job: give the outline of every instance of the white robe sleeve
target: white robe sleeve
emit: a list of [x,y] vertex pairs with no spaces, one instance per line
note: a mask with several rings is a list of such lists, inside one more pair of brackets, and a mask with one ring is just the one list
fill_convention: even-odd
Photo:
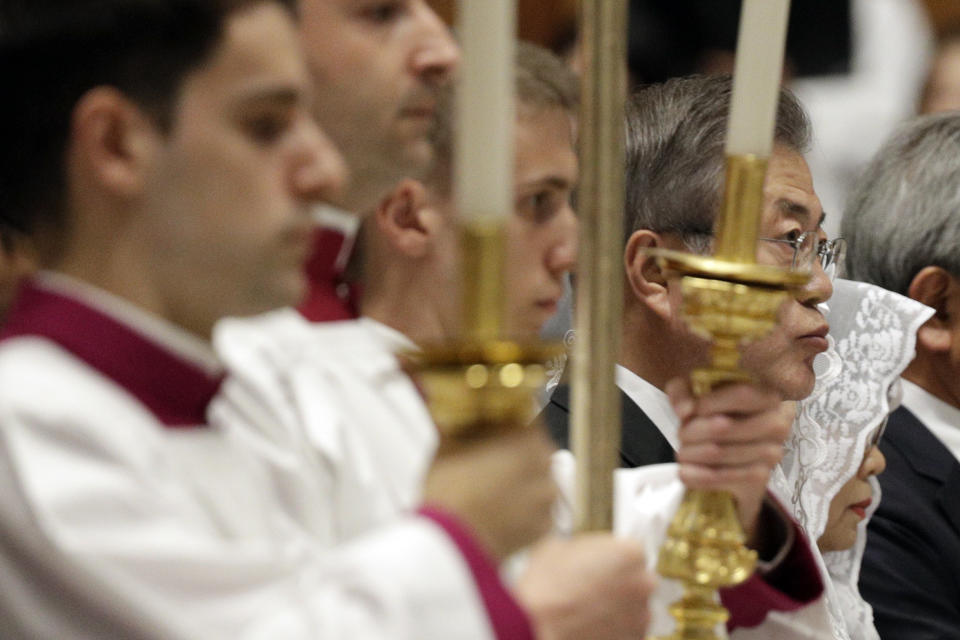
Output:
[[421,517],[404,517],[373,535],[332,550],[319,548],[279,508],[259,462],[208,428],[175,433],[159,424],[131,396],[75,359],[42,340],[18,339],[0,347],[0,636],[26,638],[303,639],[489,639],[490,629],[469,570],[453,542],[437,525]]

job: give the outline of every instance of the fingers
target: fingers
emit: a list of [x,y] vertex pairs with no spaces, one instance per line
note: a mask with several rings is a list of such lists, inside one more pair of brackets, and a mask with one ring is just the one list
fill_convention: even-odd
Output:
[[780,410],[771,410],[759,413],[736,416],[725,414],[717,414],[689,419],[682,427],[679,433],[680,442],[684,445],[695,445],[705,443],[738,444],[765,441],[782,444],[789,435],[792,423]]
[[679,469],[679,476],[686,486],[693,489],[714,490],[724,490],[739,493],[745,486],[757,489],[758,494],[763,495],[771,472],[771,467],[762,462],[734,467],[722,468],[692,464],[681,465]]
[[549,469],[553,448],[542,429],[520,428],[512,431],[504,431],[488,437],[448,442],[437,455],[428,473],[424,488],[424,501],[445,509],[465,522],[494,557],[501,558],[534,542],[548,532],[552,526],[552,508],[559,493]]
[[773,409],[781,405],[781,398],[776,392],[753,385],[740,383],[721,386],[698,398],[694,397],[689,381],[684,379],[675,379],[668,382],[665,389],[678,416],[683,420],[694,414],[707,415],[720,413],[739,414],[749,414]]
[[728,491],[734,495],[740,520],[749,537],[754,535],[767,484],[773,469],[782,459],[785,440],[789,435],[796,408],[792,403],[782,403],[776,393],[747,384],[734,384],[721,387],[698,398],[694,397],[688,381],[676,380],[669,383],[666,388],[672,404],[681,421],[679,433],[680,446],[677,455],[680,477],[687,487],[693,489]]
[[540,544],[532,552],[527,566],[517,585],[517,595],[532,618],[537,629],[537,636],[554,640],[617,640],[643,637],[649,621],[648,599],[655,587],[655,579],[647,570],[641,545],[635,541],[616,538],[607,533],[580,535],[570,539],[551,539]]
[[683,464],[702,465],[720,469],[728,467],[738,467],[746,465],[761,464],[771,468],[780,462],[783,456],[783,446],[774,442],[764,441],[755,441],[732,444],[723,444],[716,442],[706,441],[682,447],[677,454],[677,461]]

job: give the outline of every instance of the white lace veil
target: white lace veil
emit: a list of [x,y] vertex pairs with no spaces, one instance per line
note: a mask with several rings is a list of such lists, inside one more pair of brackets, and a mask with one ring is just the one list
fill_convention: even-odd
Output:
[[829,349],[815,360],[817,379],[813,393],[800,403],[784,458],[772,481],[772,486],[806,531],[822,568],[829,577],[826,595],[836,638],[844,640],[878,640],[869,605],[861,598],[857,586],[860,564],[866,539],[866,526],[879,501],[879,484],[873,478],[874,499],[865,519],[859,524],[857,541],[851,550],[819,554],[815,542],[824,532],[831,500],[860,467],[867,443],[887,417],[899,404],[899,376],[915,355],[916,330],[932,315],[933,310],[915,301],[872,285],[838,279],[826,314],[830,324]]

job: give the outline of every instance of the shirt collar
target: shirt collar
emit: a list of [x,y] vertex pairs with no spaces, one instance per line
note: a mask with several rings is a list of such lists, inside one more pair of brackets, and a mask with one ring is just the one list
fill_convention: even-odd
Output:
[[354,247],[359,223],[358,217],[340,209],[327,205],[321,205],[314,210],[313,215],[316,225],[313,233],[312,248],[305,267],[309,288],[305,300],[298,306],[298,310],[307,320],[318,323],[357,319],[358,313],[359,286],[345,280],[345,272]]
[[905,379],[901,379],[903,394],[903,405],[918,419],[960,460],[960,409],[938,398],[918,385]]
[[380,340],[383,345],[392,353],[397,354],[404,352],[418,352],[422,350],[406,335],[392,327],[370,317],[364,316],[358,320],[363,325]]
[[0,340],[21,336],[40,336],[53,341],[136,396],[164,425],[172,427],[201,426],[206,423],[206,408],[222,382],[222,369],[208,344],[174,325],[98,288],[61,274],[44,272],[25,283],[0,335]]
[[679,420],[672,408],[668,396],[661,390],[628,369],[618,364],[615,373],[616,384],[647,416],[651,420],[674,450],[679,449]]

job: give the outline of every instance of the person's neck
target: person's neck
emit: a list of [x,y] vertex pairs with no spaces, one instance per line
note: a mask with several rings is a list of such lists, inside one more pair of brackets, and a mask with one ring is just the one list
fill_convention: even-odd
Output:
[[207,342],[212,338],[213,322],[205,322],[199,317],[182,317],[175,312],[164,298],[147,264],[141,258],[143,253],[126,247],[121,241],[111,246],[93,250],[93,246],[84,246],[74,242],[74,248],[68,248],[61,259],[50,265],[50,269],[91,285],[125,300],[143,310],[180,327]]
[[394,270],[389,278],[378,284],[376,290],[367,292],[363,298],[362,315],[377,321],[403,334],[418,345],[440,342],[450,337],[443,315],[439,309],[431,302],[436,292],[423,291],[415,274],[404,274],[399,270]]
[[913,362],[909,365],[902,375],[903,378],[917,385],[944,402],[960,409],[960,391],[956,382],[960,377],[960,372],[951,364],[949,356],[940,354],[931,354],[918,345],[917,355]]
[[620,352],[618,363],[622,366],[659,389],[663,390],[669,380],[688,375],[695,365],[694,359],[685,353],[687,347],[683,336],[678,336],[667,327],[658,317],[640,312],[635,309],[624,314]]

